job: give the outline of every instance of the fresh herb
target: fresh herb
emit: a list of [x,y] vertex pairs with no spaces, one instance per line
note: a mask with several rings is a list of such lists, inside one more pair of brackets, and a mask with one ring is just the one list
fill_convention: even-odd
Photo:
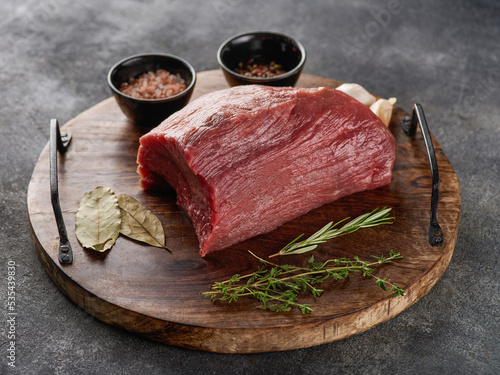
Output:
[[390,208],[385,207],[381,210],[377,208],[370,212],[359,216],[346,224],[340,228],[336,229],[335,227],[349,219],[348,217],[336,223],[331,222],[305,240],[297,242],[304,234],[300,235],[284,247],[277,253],[270,256],[271,257],[281,255],[302,254],[314,250],[319,244],[324,243],[331,239],[357,231],[358,229],[372,227],[385,224],[392,224],[393,217],[389,217]]
[[242,276],[236,274],[228,280],[214,283],[211,287],[211,291],[202,293],[205,297],[209,297],[212,302],[219,301],[235,302],[241,297],[250,297],[258,300],[262,303],[259,308],[277,312],[289,311],[296,306],[304,314],[314,311],[309,304],[298,303],[299,294],[308,291],[315,297],[319,297],[323,291],[315,286],[327,279],[340,280],[344,279],[352,272],[361,272],[363,276],[373,278],[378,286],[388,293],[394,292],[394,296],[402,296],[406,293],[402,288],[384,279],[379,278],[373,274],[374,266],[391,263],[395,260],[403,258],[400,254],[390,251],[389,257],[379,256],[381,257],[372,256],[377,260],[372,262],[360,260],[356,255],[352,260],[348,258],[331,259],[323,262],[314,263],[314,256],[310,257],[305,268],[291,265],[278,265],[263,259],[250,252],[255,257],[260,260],[261,264],[255,272]]

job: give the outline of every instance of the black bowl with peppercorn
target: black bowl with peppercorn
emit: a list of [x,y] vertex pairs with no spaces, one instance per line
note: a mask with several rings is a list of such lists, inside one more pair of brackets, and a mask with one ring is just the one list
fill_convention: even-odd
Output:
[[192,94],[196,80],[196,71],[186,60],[173,55],[160,53],[148,53],[130,56],[116,63],[110,70],[107,78],[108,84],[118,104],[125,115],[135,124],[144,127],[155,127],[173,113],[184,107],[188,102]]
[[217,55],[218,63],[226,79],[230,86],[257,84],[276,86],[294,86],[302,71],[306,58],[306,51],[300,42],[293,38],[276,32],[248,32],[231,37],[220,46]]

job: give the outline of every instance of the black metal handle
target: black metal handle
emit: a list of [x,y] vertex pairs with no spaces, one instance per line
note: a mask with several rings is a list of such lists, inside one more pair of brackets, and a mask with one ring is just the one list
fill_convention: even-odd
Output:
[[431,246],[442,246],[444,240],[441,228],[438,222],[438,209],[439,187],[439,175],[437,162],[431,137],[422,106],[416,102],[413,107],[413,108],[411,117],[407,116],[400,121],[406,134],[412,137],[416,134],[417,123],[419,123],[426,147],[429,160],[432,178],[432,188],[431,203],[429,233],[429,242]]
[[58,257],[60,264],[71,264],[73,261],[73,254],[70,242],[69,242],[63,217],[59,200],[58,179],[57,150],[61,153],[65,153],[71,140],[71,134],[69,133],[60,131],[57,119],[51,119],[50,124],[50,143],[49,147],[50,157],[50,188],[52,205],[59,233],[60,240]]

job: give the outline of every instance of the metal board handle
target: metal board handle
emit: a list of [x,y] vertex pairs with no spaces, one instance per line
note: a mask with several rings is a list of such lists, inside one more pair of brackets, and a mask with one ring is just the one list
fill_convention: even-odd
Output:
[[401,119],[401,124],[406,134],[411,137],[415,136],[418,122],[424,139],[429,160],[432,178],[432,193],[431,198],[430,221],[428,234],[429,238],[429,242],[431,246],[442,246],[444,240],[441,228],[438,222],[438,209],[439,187],[439,175],[437,162],[433,145],[430,133],[422,106],[416,102],[413,107],[411,117],[407,116]]
[[61,264],[71,264],[73,261],[73,254],[71,245],[68,239],[67,233],[65,225],[59,200],[58,179],[58,159],[57,150],[62,154],[65,153],[71,140],[71,134],[69,133],[60,131],[57,119],[51,119],[50,124],[50,142],[49,146],[50,162],[50,184],[51,200],[60,238],[58,258]]

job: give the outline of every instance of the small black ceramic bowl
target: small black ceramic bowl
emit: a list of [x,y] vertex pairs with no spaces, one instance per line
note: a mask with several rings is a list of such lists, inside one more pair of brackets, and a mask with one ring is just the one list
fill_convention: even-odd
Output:
[[[188,102],[192,94],[196,80],[196,73],[194,68],[185,60],[179,57],[173,55],[158,53],[148,53],[135,55],[125,58],[114,65],[110,70],[107,78],[108,84],[116,100],[124,114],[136,125],[147,127],[155,127],[173,113],[184,107]],[[186,89],[180,93],[163,99],[142,99],[133,97],[125,94],[120,91],[121,84],[129,80],[149,71],[155,71],[159,69],[163,69],[173,74],[178,74],[183,78],[186,83]]]
[[[248,32],[231,37],[225,41],[219,48],[217,55],[218,64],[222,70],[226,80],[231,86],[250,84],[258,84],[274,86],[294,86],[298,79],[302,71],[306,58],[306,51],[300,42],[288,36],[274,32]],[[254,62],[258,64],[269,64],[273,62],[281,66],[285,73],[271,77],[249,77],[235,71],[241,62],[245,66],[248,62]]]

